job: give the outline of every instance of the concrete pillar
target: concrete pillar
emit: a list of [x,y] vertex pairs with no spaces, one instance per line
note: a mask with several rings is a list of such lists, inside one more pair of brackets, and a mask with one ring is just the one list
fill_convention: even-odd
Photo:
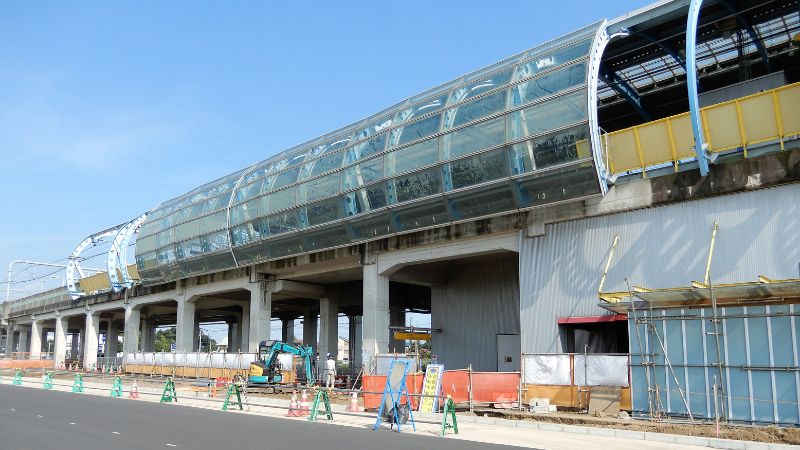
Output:
[[66,331],[67,321],[60,315],[55,318],[54,339],[54,357],[53,355],[55,368],[62,368],[64,365],[66,350]]
[[28,333],[27,328],[19,328],[18,345],[18,352],[23,353],[29,353],[28,342]]
[[[315,310],[311,307],[306,307],[304,312],[303,321],[303,346],[312,346],[312,355],[316,355],[317,351],[317,315]],[[315,357],[311,359],[316,359]]]
[[87,311],[86,315],[84,333],[85,340],[83,346],[83,367],[90,370],[97,365],[98,341],[99,317],[99,313]]
[[[240,334],[239,332],[238,347],[242,352],[249,352],[249,341],[250,319],[250,311],[249,304],[247,304],[242,307],[243,312],[239,324]],[[256,348],[256,352],[258,351]]]
[[280,320],[282,324],[281,329],[281,341],[288,343],[293,343],[295,339],[294,324],[294,318],[284,318]]
[[34,320],[31,325],[31,331],[30,354],[30,359],[41,359],[42,343],[42,322]]
[[124,332],[123,349],[124,353],[132,353],[138,350],[139,346],[139,339],[141,315],[141,311],[130,306],[125,307]]
[[13,350],[13,332],[11,326],[7,326],[5,329],[5,351],[4,358],[11,358]]
[[[405,326],[406,317],[405,310],[401,307],[391,307],[389,313],[389,322],[390,326]],[[393,336],[393,331],[389,330],[389,351],[393,353],[405,353],[405,340],[396,340]]]
[[272,293],[268,290],[266,282],[261,282],[252,287],[250,304],[248,346],[248,352],[258,352],[258,346],[261,341],[269,340],[270,336],[271,308]]
[[79,330],[79,341],[75,344],[77,350],[73,357],[74,358],[78,358],[83,359],[83,353],[85,353],[81,350],[85,348],[86,336],[85,327]]
[[185,299],[178,300],[176,331],[176,352],[189,352],[196,351],[196,348],[193,348],[195,325],[195,318],[196,304]]
[[320,301],[320,321],[319,346],[320,360],[326,359],[326,354],[331,353],[336,360],[338,353],[338,299],[334,298],[322,298]]
[[151,352],[155,351],[154,346],[155,320],[154,318],[148,318],[141,322],[141,332],[141,350],[144,352]]
[[108,325],[106,337],[106,341],[105,356],[113,358],[117,356],[117,348],[119,331],[116,323],[113,318],[109,321]]
[[[363,353],[365,357],[363,363],[365,367],[370,367],[374,356],[379,353],[387,353],[389,348],[388,343],[389,311],[389,281],[387,277],[379,275],[377,271],[377,263],[363,266],[363,306],[362,333]],[[364,372],[368,373],[366,368]]]
[[193,351],[201,352],[200,326],[200,318],[198,314],[195,314],[193,334],[193,347],[192,345]]
[[349,356],[351,367],[360,367],[362,364],[362,316],[349,316]]

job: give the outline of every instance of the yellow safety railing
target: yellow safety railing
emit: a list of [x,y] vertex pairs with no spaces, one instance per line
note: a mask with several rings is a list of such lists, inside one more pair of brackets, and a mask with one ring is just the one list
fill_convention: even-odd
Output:
[[[749,146],[770,141],[779,142],[783,151],[785,139],[800,136],[800,82],[702,108],[700,112],[709,153],[741,148],[746,158]],[[612,174],[641,170],[643,174],[651,167],[672,163],[677,171],[680,161],[695,156],[693,134],[689,112],[680,114],[605,134],[602,140],[604,157]]]

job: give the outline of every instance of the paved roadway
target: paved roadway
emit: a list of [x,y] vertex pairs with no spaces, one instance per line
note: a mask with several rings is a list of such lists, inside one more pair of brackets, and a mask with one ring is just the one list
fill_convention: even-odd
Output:
[[393,432],[387,430],[375,431],[370,429],[302,422],[268,417],[127,400],[91,395],[0,385],[0,450],[63,450],[74,449],[97,450],[182,449],[271,450],[294,449],[348,450],[367,449],[396,450],[433,449],[481,449],[498,450],[519,448]]

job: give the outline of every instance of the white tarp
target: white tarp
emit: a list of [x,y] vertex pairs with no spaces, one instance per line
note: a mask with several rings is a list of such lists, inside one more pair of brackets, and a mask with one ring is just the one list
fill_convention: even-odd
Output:
[[584,364],[584,355],[580,355],[576,354],[574,358],[575,385],[600,386],[617,386],[628,387],[628,357],[624,355],[588,355]]
[[570,355],[566,354],[550,354],[546,355],[524,355],[524,384],[557,385],[571,385],[570,368]]
[[257,355],[252,353],[183,353],[161,352],[137,352],[125,354],[123,357],[125,364],[134,365],[178,367],[208,367],[230,369],[247,369],[252,361],[256,360]]
[[289,353],[283,353],[277,355],[277,360],[281,371],[289,371],[293,370],[293,355]]

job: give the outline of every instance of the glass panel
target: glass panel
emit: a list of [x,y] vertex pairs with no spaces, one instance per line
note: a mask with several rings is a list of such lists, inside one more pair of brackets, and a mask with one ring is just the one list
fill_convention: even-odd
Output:
[[440,127],[441,113],[439,113],[427,118],[393,130],[392,133],[393,135],[392,142],[399,146],[412,141],[426,137],[439,131]]
[[518,192],[521,203],[519,207],[535,206],[599,193],[599,189],[596,172],[591,161],[531,176],[518,180]]
[[489,181],[508,176],[509,172],[505,149],[498,149],[493,151],[481,154],[474,157],[456,161],[450,164],[452,185],[454,190],[464,187]]
[[304,246],[304,241],[300,238],[294,238],[286,240],[278,241],[269,243],[268,250],[270,258],[279,258],[295,254],[302,253],[305,251]]
[[368,157],[384,150],[386,142],[386,133],[383,133],[378,136],[370,140],[357,144],[353,147],[347,150],[347,163],[351,163]]
[[318,250],[343,245],[349,243],[349,236],[340,224],[332,228],[327,228],[317,232],[306,234],[305,239],[309,251],[314,250]]
[[176,228],[176,240],[185,240],[194,237],[199,236],[200,232],[200,220],[196,219],[179,225]]
[[300,229],[298,215],[298,210],[292,210],[282,213],[273,215],[268,217],[269,229],[269,234],[273,235]]
[[175,247],[173,245],[169,245],[158,250],[158,263],[162,265],[170,264],[176,261]]
[[496,186],[454,194],[448,197],[449,204],[454,215],[453,220],[458,220],[489,215],[509,211],[517,210],[512,191],[506,182]]
[[270,190],[274,190],[284,186],[288,185],[297,181],[299,170],[300,169],[296,167],[289,170],[281,173],[277,175],[275,181],[271,187],[269,187]]
[[340,152],[323,157],[318,160],[314,162],[310,163],[313,167],[310,174],[311,177],[333,170],[340,167],[342,163],[343,153]]
[[517,111],[508,116],[509,139],[513,140],[545,132],[577,122],[588,119],[586,90],[581,91],[555,98],[544,103],[538,104],[523,110]]
[[156,247],[162,247],[174,243],[175,239],[175,227],[167,230],[163,231],[156,235]]
[[414,170],[438,162],[438,139],[430,139],[408,147],[397,150],[386,155],[387,160],[386,175],[389,176],[396,174]]
[[504,85],[510,81],[513,69],[510,68],[502,72],[493,75],[484,79],[476,81],[453,92],[448,102],[449,105],[474,97]]
[[248,224],[235,227],[231,228],[232,241],[234,246],[238,246],[246,244],[256,239],[250,231],[252,225]]
[[398,232],[447,223],[450,219],[444,201],[436,200],[434,203],[426,202],[409,207],[392,211],[393,222]]
[[363,162],[356,166],[351,167],[345,170],[343,190],[346,190],[369,184],[384,178],[383,173],[383,165],[384,157],[380,156]]
[[398,203],[431,195],[441,192],[441,176],[438,168],[433,168],[405,176],[394,179],[394,190],[396,203]]
[[156,249],[156,238],[153,234],[153,236],[149,236],[141,238],[137,238],[136,243],[136,250],[140,253],[144,253],[152,251]]
[[534,139],[513,145],[510,149],[510,155],[514,169],[514,174],[535,170],[579,159],[590,155],[579,155],[575,142],[587,139],[589,129],[585,126],[578,126],[552,134],[538,137]]
[[210,233],[217,230],[223,229],[227,227],[227,210],[222,210],[222,211],[209,215],[201,219],[201,228],[200,233],[205,234]]
[[202,248],[200,238],[196,238],[185,241],[177,243],[177,253],[178,259],[184,259],[193,257],[202,254]]
[[488,121],[470,126],[453,132],[443,137],[443,146],[444,159],[456,158],[469,153],[489,147],[503,144],[505,141],[504,117],[500,117]]
[[341,198],[335,197],[306,207],[307,218],[309,226],[312,226],[342,218],[341,202]]
[[305,192],[305,202],[311,202],[321,198],[329,197],[338,194],[340,191],[341,179],[341,173],[335,173],[308,182],[303,185]]
[[156,259],[156,252],[150,252],[146,253],[137,255],[137,268],[140,270],[144,270],[153,268],[158,266],[158,263]]
[[247,185],[241,186],[237,189],[236,196],[236,201],[240,202],[251,199],[259,194],[261,190],[264,180],[262,179]]
[[230,198],[230,195],[226,193],[210,199],[205,202],[203,209],[203,214],[207,214],[218,210],[227,207],[228,202]]
[[229,249],[229,245],[227,231],[222,231],[214,233],[208,234],[201,237],[201,245],[203,249],[204,253],[215,252]]
[[516,81],[533,75],[548,68],[557,66],[565,63],[588,55],[592,43],[592,39],[588,39],[568,47],[556,51],[535,56],[531,61],[518,68],[513,79]]
[[246,265],[261,261],[268,259],[267,245],[262,243],[241,248],[234,249],[234,253],[240,265]]
[[581,85],[586,83],[586,62],[574,64],[536,78],[516,86],[512,88],[511,103],[512,106],[520,105],[537,99],[543,97],[549,96],[576,86]]
[[369,217],[359,220],[353,220],[348,222],[348,227],[350,228],[353,239],[358,240],[367,239],[387,235],[391,233],[389,222],[389,218],[387,214],[380,214],[375,216]]
[[271,213],[288,208],[290,208],[296,205],[296,195],[297,187],[293,187],[288,189],[272,193],[265,197],[268,201],[268,205],[267,212]]
[[507,91],[503,90],[494,94],[478,99],[447,111],[445,119],[445,128],[456,127],[501,111],[505,108]]

